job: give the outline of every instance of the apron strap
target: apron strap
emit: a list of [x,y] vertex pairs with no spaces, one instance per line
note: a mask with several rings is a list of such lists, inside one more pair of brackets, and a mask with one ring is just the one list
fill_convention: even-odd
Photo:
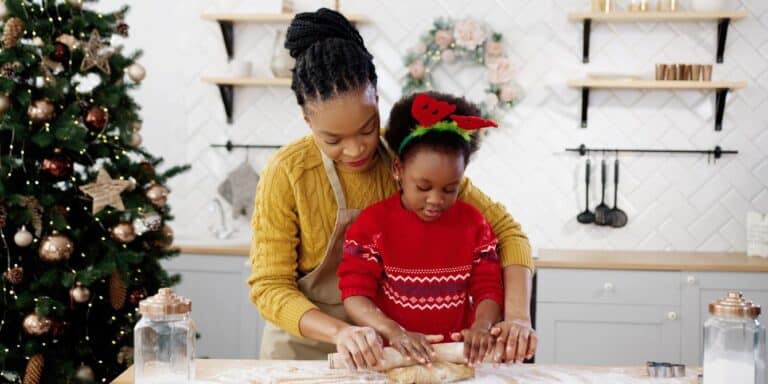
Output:
[[334,193],[338,208],[339,209],[346,209],[347,205],[345,195],[340,181],[333,162],[324,152],[320,149],[321,154],[325,171],[330,183]]

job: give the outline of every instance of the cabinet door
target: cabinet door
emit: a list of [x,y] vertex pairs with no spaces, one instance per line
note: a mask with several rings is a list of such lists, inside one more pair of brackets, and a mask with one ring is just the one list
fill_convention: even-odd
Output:
[[540,340],[536,359],[536,363],[555,364],[615,365],[644,365],[646,361],[663,361],[676,362],[680,360],[680,342],[681,326],[678,317],[679,306],[659,306],[556,303],[540,303],[537,308],[537,330]]
[[247,280],[251,273],[251,265],[248,257],[243,257],[241,263],[241,275],[240,280],[244,294],[239,296],[240,300],[241,317],[240,326],[240,339],[239,358],[246,359],[258,359],[260,354],[260,350],[262,334],[265,322],[261,316],[256,306],[250,301],[249,288],[247,284]]
[[201,338],[196,341],[196,356],[214,358],[253,358],[252,354],[242,355],[249,349],[244,347],[255,343],[252,334],[250,340],[242,336],[243,322],[247,319],[256,327],[252,319],[255,308],[246,313],[243,307],[243,297],[247,300],[248,286],[243,277],[243,263],[247,258],[239,256],[201,255],[183,254],[174,259],[163,261],[163,266],[171,273],[179,273],[182,278],[181,284],[173,288],[176,292],[192,301],[192,315]]
[[[708,304],[722,298],[730,291],[741,291],[748,299],[765,307],[768,303],[768,273],[709,272],[685,272],[680,275],[684,287],[682,291],[683,297],[681,308],[683,324],[682,351],[683,363],[698,366],[702,365],[703,343],[703,326],[708,316]],[[762,319],[766,315],[761,315]]]

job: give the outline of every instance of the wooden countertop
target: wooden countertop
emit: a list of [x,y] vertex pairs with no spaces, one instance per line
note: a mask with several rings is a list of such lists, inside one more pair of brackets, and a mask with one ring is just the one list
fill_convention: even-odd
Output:
[[[351,372],[344,370],[331,370],[327,368],[328,363],[324,361],[224,360],[202,359],[196,361],[196,384],[236,383],[297,383],[386,383],[386,377],[381,374],[366,372]],[[605,367],[538,365],[533,364],[515,365],[504,365],[496,369],[486,364],[477,368],[475,378],[462,383],[475,383],[488,382],[501,383],[536,382],[559,383],[610,383],[614,384],[633,383],[697,384],[698,369],[687,369],[686,377],[661,379],[647,377],[644,367]],[[111,383],[116,384],[133,384],[133,369],[130,368]]]
[[768,272],[768,258],[754,257],[749,257],[744,253],[675,252],[649,251],[603,251],[543,249],[539,251],[539,256],[535,261],[537,268],[597,269],[638,270],[679,271],[747,272]]
[[[537,268],[597,269],[640,270],[680,271],[750,272],[768,272],[768,258],[752,257],[747,257],[745,253],[674,252],[654,251],[624,251],[540,249],[538,258],[533,259]],[[183,254],[221,255],[230,256],[249,256],[249,245],[188,245],[180,244],[178,246]]]

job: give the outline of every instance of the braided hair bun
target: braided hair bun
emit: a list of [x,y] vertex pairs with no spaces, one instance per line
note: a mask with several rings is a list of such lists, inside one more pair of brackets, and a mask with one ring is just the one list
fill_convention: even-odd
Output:
[[370,84],[375,87],[377,78],[372,56],[365,47],[363,40],[356,28],[342,14],[326,8],[322,8],[314,12],[299,13],[295,16],[287,31],[285,47],[296,60],[296,65],[293,71],[291,87],[296,95],[298,104],[303,107],[307,101],[324,101],[340,93],[359,89]]

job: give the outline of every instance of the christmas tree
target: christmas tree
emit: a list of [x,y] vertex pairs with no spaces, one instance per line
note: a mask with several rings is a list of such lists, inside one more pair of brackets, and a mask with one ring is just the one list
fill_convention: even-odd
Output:
[[174,256],[178,251],[171,248],[172,232],[166,223],[172,219],[166,202],[168,191],[164,186],[169,178],[187,169],[175,166],[162,173],[155,170],[161,160],[141,148],[139,107],[128,93],[142,82],[146,72],[137,62],[141,52],[127,53],[114,41],[128,36],[128,25],[123,22],[127,7],[112,13],[93,12],[77,0],[0,0],[2,35],[0,54],[0,262],[2,291],[0,301],[0,382],[25,383],[49,383],[108,382],[129,366],[132,359],[133,328],[138,318],[136,307],[142,298],[177,282],[162,269],[159,260]]

